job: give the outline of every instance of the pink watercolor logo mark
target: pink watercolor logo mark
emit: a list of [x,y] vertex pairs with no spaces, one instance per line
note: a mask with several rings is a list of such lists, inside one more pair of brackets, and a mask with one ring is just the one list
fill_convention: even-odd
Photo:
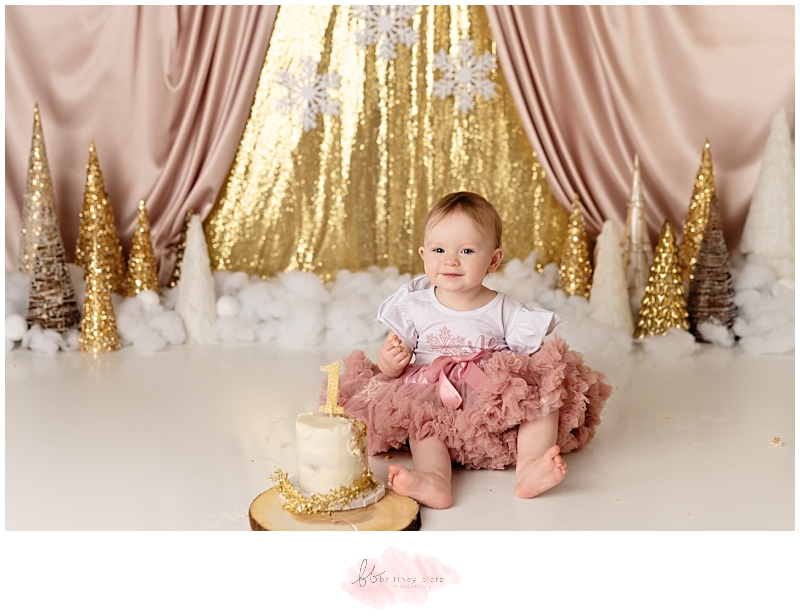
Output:
[[455,584],[460,583],[460,575],[451,568],[441,563],[435,558],[416,554],[412,557],[395,547],[388,547],[379,559],[364,559],[357,565],[349,568],[347,572],[347,581],[341,583],[341,587],[353,597],[363,603],[379,609],[388,603],[393,604],[399,602],[421,604],[425,602],[430,592],[444,588],[448,583]]

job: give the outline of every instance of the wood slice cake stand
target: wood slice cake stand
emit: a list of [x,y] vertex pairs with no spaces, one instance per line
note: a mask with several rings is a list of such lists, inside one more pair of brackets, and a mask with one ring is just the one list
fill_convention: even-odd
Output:
[[421,528],[421,520],[419,506],[413,499],[397,494],[387,487],[384,497],[377,502],[359,509],[304,515],[291,512],[284,509],[284,502],[277,488],[272,488],[256,497],[250,507],[249,512],[250,526],[253,531],[286,531],[290,530],[313,531],[372,531],[415,531]]

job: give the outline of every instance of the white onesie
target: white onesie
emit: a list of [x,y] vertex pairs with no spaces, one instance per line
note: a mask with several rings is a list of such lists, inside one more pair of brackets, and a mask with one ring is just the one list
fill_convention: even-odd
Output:
[[534,353],[540,346],[547,335],[563,320],[553,312],[528,304],[522,303],[500,292],[486,305],[473,311],[456,311],[442,305],[435,296],[434,287],[425,275],[421,275],[402,287],[383,302],[378,311],[377,321],[387,326],[415,351],[414,364],[429,364],[442,355],[465,356],[484,349],[507,350],[527,354]]

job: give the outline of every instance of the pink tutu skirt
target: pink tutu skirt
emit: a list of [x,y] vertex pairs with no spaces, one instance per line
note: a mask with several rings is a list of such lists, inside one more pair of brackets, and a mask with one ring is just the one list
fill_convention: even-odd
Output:
[[[446,408],[440,400],[437,382],[407,382],[402,375],[396,378],[384,376],[362,351],[355,351],[344,359],[344,368],[340,375],[338,404],[349,414],[364,421],[368,425],[369,455],[404,448],[408,440],[434,436],[446,443],[453,461],[469,468],[501,469],[516,463],[517,430],[520,423],[557,412],[559,416],[557,443],[563,453],[578,451],[590,443],[600,422],[600,413],[612,391],[603,374],[586,366],[580,353],[570,350],[564,340],[557,336],[547,341],[531,356],[502,350],[475,361],[487,377],[480,392],[476,393],[465,381],[450,380],[464,401],[458,409]],[[321,405],[325,402],[326,378],[320,398]],[[405,372],[419,370],[410,365]]]

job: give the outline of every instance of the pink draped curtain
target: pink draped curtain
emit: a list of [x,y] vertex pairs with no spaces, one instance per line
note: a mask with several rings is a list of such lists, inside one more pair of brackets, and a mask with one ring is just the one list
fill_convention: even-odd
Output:
[[85,184],[89,143],[94,140],[123,250],[129,251],[136,225],[138,200],[146,199],[162,284],[169,279],[186,211],[207,216],[230,167],[247,118],[278,7],[236,6],[15,6],[6,8],[5,36],[6,114],[6,270],[16,268],[22,208],[32,131],[34,104],[38,102],[62,235],[69,262],[73,260]]
[[[503,69],[524,126],[558,200],[567,207],[577,191],[583,204],[590,234],[595,235],[606,218],[624,224],[634,153],[639,155],[647,207],[647,221],[654,240],[665,217],[682,229],[705,138],[710,140],[728,248],[738,245],[773,115],[783,105],[794,129],[794,6],[487,6]],[[6,7],[6,269],[15,269],[34,108],[38,101],[67,258],[74,256],[90,140],[94,140],[124,250],[131,248],[138,199],[146,199],[163,283],[169,278],[185,212],[192,211],[206,217],[225,178],[242,134],[278,8],[274,6],[128,6],[34,7]]]
[[782,105],[794,132],[794,6],[486,6],[498,49],[499,60],[527,134],[544,168],[556,197],[562,204],[569,205],[575,192],[580,195],[590,236],[598,233],[604,219],[616,220],[623,229],[635,153],[639,155],[650,234],[655,241],[664,219],[671,219],[679,236],[687,212],[706,137],[710,141],[717,189],[729,250],[738,245],[773,117]]

